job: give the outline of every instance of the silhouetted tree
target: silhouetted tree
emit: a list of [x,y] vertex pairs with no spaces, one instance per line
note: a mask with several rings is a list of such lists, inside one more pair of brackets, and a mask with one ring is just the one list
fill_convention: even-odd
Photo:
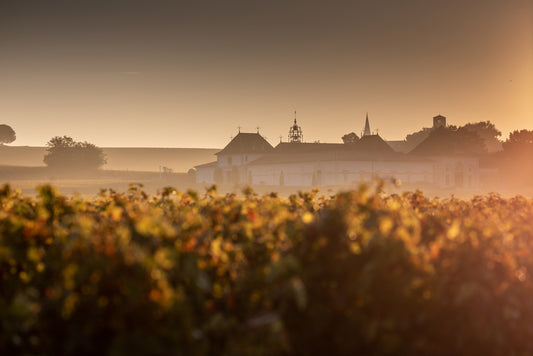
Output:
[[8,125],[2,124],[0,126],[0,145],[6,144],[7,143],[11,143],[16,140],[16,135],[15,131]]
[[502,142],[497,138],[501,136],[501,132],[489,121],[481,121],[483,122],[469,123],[460,127],[453,125],[449,125],[445,127],[433,128],[424,128],[406,136],[406,151],[411,151],[419,145],[429,137],[436,135],[448,135],[451,140],[450,144],[452,143],[462,151],[466,151],[479,154],[489,152],[494,152],[501,151],[502,147]]
[[488,152],[485,142],[481,136],[478,131],[473,130],[464,126],[454,129],[455,128],[450,129],[456,133],[456,139],[458,143],[466,153],[467,152],[478,154],[483,154]]
[[343,143],[345,144],[349,144],[357,142],[359,139],[359,137],[353,132],[350,133],[343,136],[342,137]]
[[514,187],[521,185],[525,185],[529,186],[533,185],[533,131],[523,129],[511,132],[508,139],[503,144],[503,152],[499,155],[500,163],[500,174],[504,183],[505,182]]
[[530,153],[533,149],[533,131],[522,129],[524,130],[519,130],[521,131],[516,130],[510,133],[509,137],[503,144],[503,148],[505,152],[512,153]]
[[459,128],[471,131],[476,132],[480,138],[484,141],[485,146],[488,152],[497,152],[502,150],[502,143],[499,139],[502,133],[489,121],[483,121],[475,123],[469,123]]
[[44,158],[44,163],[50,168],[57,169],[62,171],[79,172],[86,172],[95,171],[106,163],[105,155],[102,149],[91,143],[86,142],[78,142],[67,136],[55,136],[47,144],[47,153]]

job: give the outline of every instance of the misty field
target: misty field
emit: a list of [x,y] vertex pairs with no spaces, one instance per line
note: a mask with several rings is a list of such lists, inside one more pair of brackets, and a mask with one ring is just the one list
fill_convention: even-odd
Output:
[[529,274],[533,269],[533,200],[521,197],[505,199],[493,194],[468,200],[427,198],[419,192],[387,195],[378,188],[362,186],[352,191],[321,197],[314,191],[281,198],[274,194],[258,195],[248,189],[241,194],[218,195],[214,188],[201,192],[180,192],[168,187],[156,195],[148,195],[137,185],[122,193],[107,189],[94,198],[63,196],[49,186],[40,187],[36,197],[27,197],[6,186],[0,189],[0,349],[7,354],[80,355],[356,355],[448,355],[452,354],[519,355],[533,353],[533,282]]

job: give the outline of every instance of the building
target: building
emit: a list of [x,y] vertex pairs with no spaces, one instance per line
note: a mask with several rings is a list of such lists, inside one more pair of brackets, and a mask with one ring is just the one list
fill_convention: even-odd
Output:
[[223,184],[237,184],[249,182],[249,177],[247,165],[275,149],[258,133],[243,133],[239,132],[229,143],[225,148],[216,154],[218,160],[202,165],[196,166],[196,181],[200,183]]
[[352,138],[344,143],[304,143],[302,130],[295,120],[289,131],[289,142],[281,142],[274,148],[258,133],[239,133],[224,149],[217,153],[217,161],[196,167],[197,175],[197,182],[213,184],[239,184],[306,187],[335,186],[349,185],[374,178],[394,178],[408,184],[431,185],[440,188],[463,187],[475,187],[479,182],[479,165],[477,157],[465,152],[460,145],[452,144],[444,125],[436,128],[442,128],[442,133],[431,135],[409,154],[397,152],[377,134],[372,134],[367,114],[364,131],[361,138]]

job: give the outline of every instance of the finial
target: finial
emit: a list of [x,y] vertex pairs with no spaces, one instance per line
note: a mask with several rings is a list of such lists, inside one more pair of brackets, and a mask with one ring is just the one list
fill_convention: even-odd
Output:
[[260,127],[258,126],[256,128],[257,130],[258,135],[259,133]]
[[241,126],[238,126],[238,133],[242,132],[241,131]]
[[280,143],[282,143],[282,137],[284,136],[280,135],[279,137],[280,139]]

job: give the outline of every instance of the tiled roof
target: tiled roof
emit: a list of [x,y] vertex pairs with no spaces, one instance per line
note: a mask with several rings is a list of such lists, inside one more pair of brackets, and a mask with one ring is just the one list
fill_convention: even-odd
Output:
[[249,153],[247,154],[256,153],[266,153],[272,151],[273,147],[258,133],[239,133],[236,137],[231,140],[225,148],[216,154],[217,155]]

